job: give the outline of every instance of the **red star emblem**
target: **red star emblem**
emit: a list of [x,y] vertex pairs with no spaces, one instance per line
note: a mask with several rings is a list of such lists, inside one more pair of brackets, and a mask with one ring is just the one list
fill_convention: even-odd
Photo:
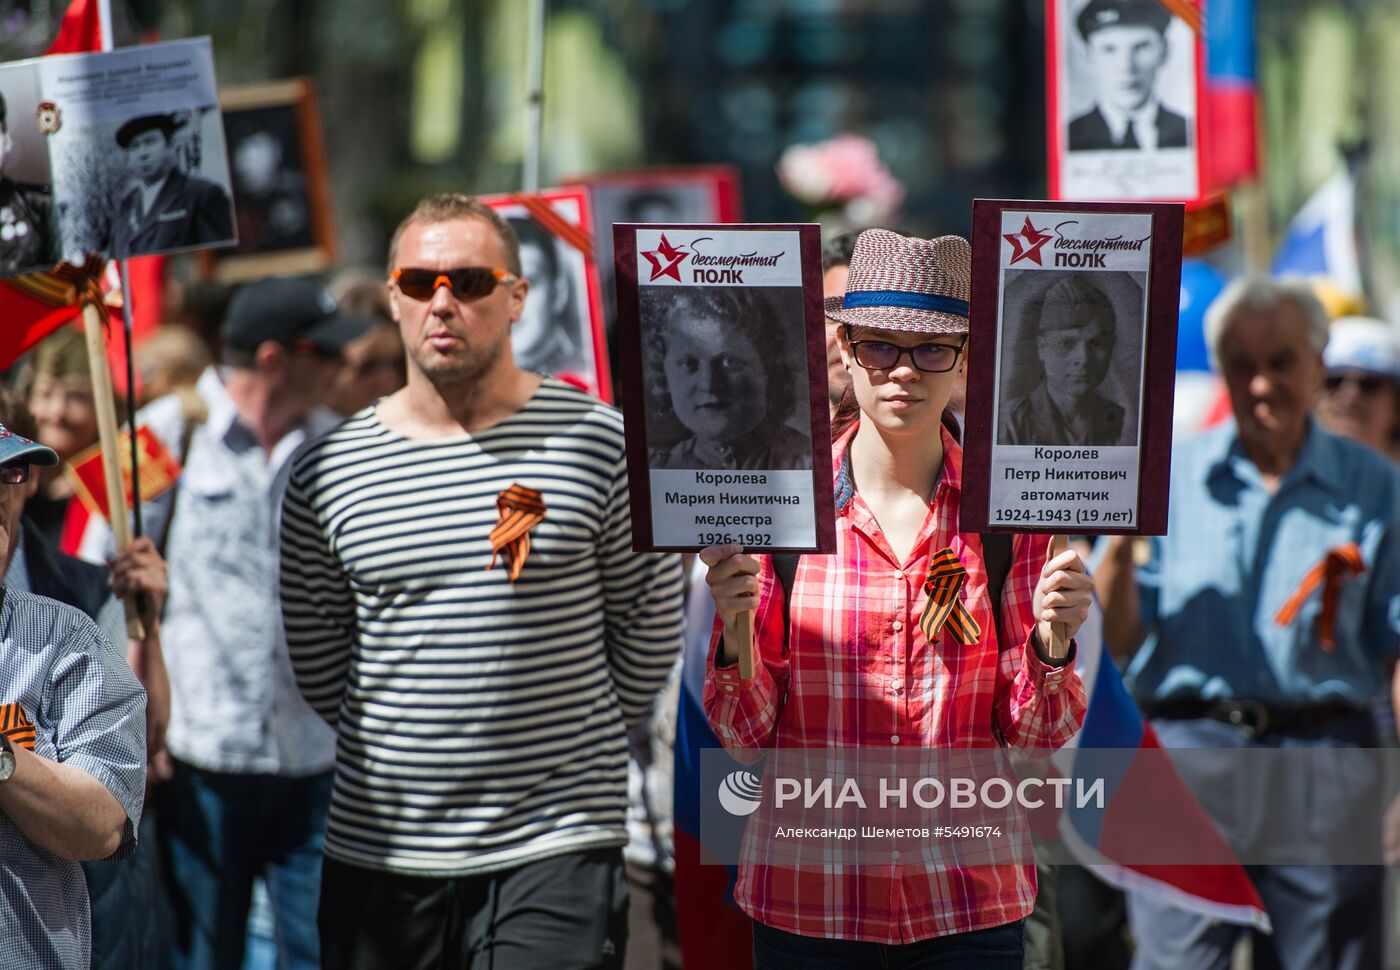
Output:
[[1018,233],[1003,234],[1003,238],[1013,247],[1013,255],[1009,265],[1013,265],[1023,259],[1029,259],[1043,266],[1040,250],[1053,236],[1035,228],[1027,215],[1022,231]]
[[663,276],[668,276],[681,283],[679,266],[690,253],[682,246],[678,247],[671,245],[663,233],[660,238],[660,244],[655,250],[641,254],[652,266],[650,281],[654,281]]

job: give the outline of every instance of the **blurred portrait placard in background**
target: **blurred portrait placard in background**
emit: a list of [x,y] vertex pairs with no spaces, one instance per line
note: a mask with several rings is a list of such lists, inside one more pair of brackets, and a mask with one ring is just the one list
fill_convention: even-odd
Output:
[[819,229],[815,226],[614,225],[620,349],[625,372],[638,375],[623,388],[635,549],[693,550],[735,541],[753,550],[828,551],[834,546]]
[[232,179],[238,245],[209,255],[205,269],[216,278],[231,283],[272,275],[303,275],[328,269],[336,260],[336,242],[320,116],[312,79],[296,78],[224,89],[220,92]]
[[51,269],[59,260],[82,264],[90,253],[119,258],[231,245],[236,239],[230,196],[230,181],[210,43],[206,37],[93,53],[49,56],[0,65],[0,275]]
[[1198,67],[1204,56],[1196,34],[1158,0],[1047,0],[1047,21],[1052,57],[1047,66],[1050,190],[1052,198],[1128,200],[1193,200],[1201,193],[1198,106]]
[[511,343],[518,367],[555,376],[583,389],[605,401],[611,401],[612,392],[592,238],[592,215],[588,190],[582,186],[568,186],[526,195],[481,196],[481,202],[495,209],[514,228],[520,244],[521,271],[531,285],[522,316],[511,328]]
[[617,223],[654,224],[709,224],[738,222],[742,217],[738,169],[728,166],[695,166],[611,172],[577,180],[589,186],[595,223],[594,244],[608,336],[610,341],[616,329],[616,292],[614,280],[612,226]]
[[1165,526],[1167,475],[1144,473],[1169,467],[1183,208],[1180,204],[976,202],[974,209],[973,292],[968,401],[984,405],[968,412],[961,529],[1093,534],[1103,532],[1149,533]]

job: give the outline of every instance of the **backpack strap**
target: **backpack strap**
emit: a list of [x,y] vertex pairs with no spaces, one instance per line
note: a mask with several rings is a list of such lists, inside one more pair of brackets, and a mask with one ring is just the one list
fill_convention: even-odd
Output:
[[994,624],[997,628],[999,645],[1001,643],[1000,618],[1000,611],[1005,582],[1009,574],[1012,556],[1012,538],[1010,534],[1002,533],[983,533],[981,536],[984,566],[987,578],[987,590],[993,613]]
[[775,554],[770,557],[774,572],[783,594],[783,651],[786,656],[789,648],[791,624],[791,595],[800,558],[800,554],[785,553],[787,554]]

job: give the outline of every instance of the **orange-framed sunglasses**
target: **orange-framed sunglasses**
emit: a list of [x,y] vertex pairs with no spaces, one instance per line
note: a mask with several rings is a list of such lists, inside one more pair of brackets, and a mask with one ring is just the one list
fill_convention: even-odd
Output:
[[499,284],[513,282],[519,278],[504,268],[471,266],[442,270],[422,268],[400,267],[391,271],[391,277],[403,294],[412,299],[422,301],[430,300],[439,287],[446,286],[455,297],[461,300],[475,300],[489,295]]

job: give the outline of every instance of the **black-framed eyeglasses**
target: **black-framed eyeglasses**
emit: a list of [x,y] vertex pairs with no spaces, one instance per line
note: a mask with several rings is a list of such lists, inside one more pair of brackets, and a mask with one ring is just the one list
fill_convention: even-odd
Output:
[[915,369],[927,373],[944,373],[954,369],[965,345],[950,345],[930,342],[910,347],[903,347],[882,341],[863,340],[850,343],[856,362],[868,370],[888,370],[897,367],[901,359],[907,355]]
[[24,484],[29,480],[30,472],[29,462],[19,461],[0,463],[0,483],[13,485]]
[[1371,375],[1339,374],[1341,375],[1328,375],[1325,380],[1326,389],[1330,392],[1337,392],[1346,382],[1354,385],[1362,394],[1369,395],[1377,393],[1386,383],[1385,379],[1379,376]]

